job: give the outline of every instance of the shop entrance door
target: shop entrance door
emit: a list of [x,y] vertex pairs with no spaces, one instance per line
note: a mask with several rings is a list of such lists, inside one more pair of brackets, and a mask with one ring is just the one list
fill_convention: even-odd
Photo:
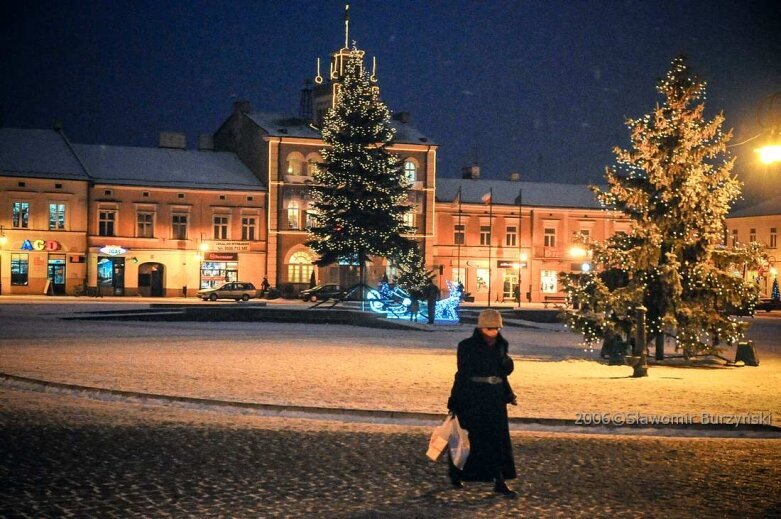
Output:
[[164,288],[163,284],[164,274],[164,265],[160,263],[145,263],[139,266],[138,273],[138,285],[139,293],[144,296],[161,297],[164,295]]
[[517,273],[505,273],[504,277],[503,286],[503,300],[515,300],[514,291],[518,284],[518,278]]
[[47,276],[51,283],[52,295],[65,295],[66,266],[64,257],[54,257],[50,255],[48,262]]
[[98,290],[101,295],[107,295],[124,296],[124,278],[125,262],[124,258],[108,257],[98,257]]

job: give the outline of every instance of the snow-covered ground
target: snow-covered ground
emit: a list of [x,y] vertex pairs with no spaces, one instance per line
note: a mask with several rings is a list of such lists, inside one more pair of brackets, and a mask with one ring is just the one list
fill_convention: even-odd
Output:
[[[348,326],[263,323],[173,323],[62,321],[55,318],[58,312],[46,307],[0,307],[0,372],[66,383],[152,393],[278,404],[409,411],[444,412],[455,369],[455,345],[472,332],[471,326],[443,327],[434,332],[406,331],[394,332]],[[651,367],[647,378],[631,379],[632,368],[609,366],[596,362],[597,352],[584,351],[577,336],[569,332],[505,327],[516,365],[511,382],[519,398],[519,406],[509,408],[512,416],[571,418],[587,413],[636,413],[643,416],[688,415],[698,422],[703,413],[714,415],[742,415],[748,413],[771,413],[774,425],[781,425],[781,354],[777,351],[781,320],[766,317],[758,328],[760,367],[727,367],[711,361],[698,367],[668,365]]]

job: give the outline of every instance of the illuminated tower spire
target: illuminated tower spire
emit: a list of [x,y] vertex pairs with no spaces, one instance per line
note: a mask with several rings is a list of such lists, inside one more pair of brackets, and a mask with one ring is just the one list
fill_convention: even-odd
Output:
[[[347,61],[353,56],[357,56],[363,61],[365,52],[354,47],[350,48],[349,31],[349,4],[346,3],[344,13],[344,47],[332,53],[327,75],[321,73],[319,57],[317,61],[317,75],[314,79],[313,100],[313,119],[316,126],[320,124],[327,110],[335,105]],[[372,63],[372,69],[370,79],[374,84],[377,80],[376,73],[377,66],[375,57]]]
[[349,49],[349,4],[346,4],[345,7],[344,17],[345,31],[345,38],[344,49]]

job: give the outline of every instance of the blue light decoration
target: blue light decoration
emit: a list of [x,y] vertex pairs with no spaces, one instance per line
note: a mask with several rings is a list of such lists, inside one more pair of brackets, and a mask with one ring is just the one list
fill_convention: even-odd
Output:
[[[381,282],[377,290],[371,288],[367,293],[367,299],[371,310],[378,313],[384,313],[388,319],[411,319],[410,308],[412,301],[410,294],[400,287]],[[449,296],[436,302],[435,311],[435,322],[446,324],[454,324],[459,322],[458,311],[462,294],[458,284],[447,281]],[[418,315],[411,318],[416,321],[418,317],[426,321],[428,317],[426,300],[420,300]]]

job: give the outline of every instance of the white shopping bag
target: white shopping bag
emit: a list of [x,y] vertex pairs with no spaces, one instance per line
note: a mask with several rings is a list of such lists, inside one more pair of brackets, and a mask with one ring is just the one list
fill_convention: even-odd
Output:
[[436,427],[432,433],[426,455],[433,461],[437,461],[448,446],[454,417],[449,415],[442,424]]
[[470,450],[470,444],[467,431],[461,427],[457,417],[453,417],[450,428],[450,432],[448,442],[452,463],[460,470],[462,470],[467,460]]

